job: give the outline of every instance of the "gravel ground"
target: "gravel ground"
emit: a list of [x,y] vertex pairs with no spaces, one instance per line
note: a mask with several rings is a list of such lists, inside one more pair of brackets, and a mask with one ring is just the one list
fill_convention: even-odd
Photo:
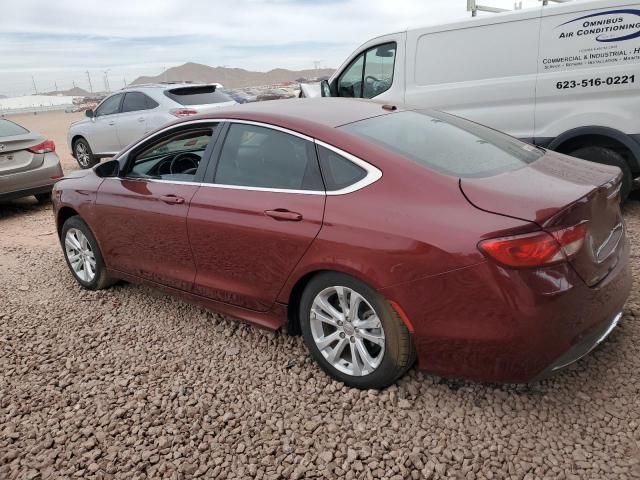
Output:
[[[0,479],[93,478],[349,478],[444,478],[467,479],[494,478],[623,479],[640,478],[640,324],[640,295],[636,286],[627,305],[622,324],[596,352],[553,379],[529,386],[498,386],[438,378],[413,370],[395,386],[383,391],[358,391],[331,380],[310,361],[301,339],[258,330],[143,287],[124,284],[96,293],[84,291],[72,280],[56,242],[50,209],[27,200],[0,206]],[[636,279],[640,273],[640,201],[628,203],[625,214],[634,246],[632,262]]]

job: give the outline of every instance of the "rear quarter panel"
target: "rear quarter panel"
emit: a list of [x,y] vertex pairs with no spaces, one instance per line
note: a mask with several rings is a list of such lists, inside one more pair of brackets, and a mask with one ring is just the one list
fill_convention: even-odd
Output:
[[531,229],[531,223],[486,213],[471,206],[461,194],[456,178],[442,176],[412,162],[389,155],[373,163],[383,171],[383,177],[375,183],[351,194],[327,196],[323,226],[318,236],[289,278],[277,300],[287,304],[293,286],[306,274],[321,270],[331,270],[350,274],[377,289],[434,275],[483,262],[484,258],[476,247],[478,240],[486,236],[497,236],[508,229]]

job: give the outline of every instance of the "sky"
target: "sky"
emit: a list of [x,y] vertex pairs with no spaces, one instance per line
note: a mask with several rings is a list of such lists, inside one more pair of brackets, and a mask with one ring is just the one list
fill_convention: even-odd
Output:
[[[273,68],[310,69],[317,60],[322,67],[337,68],[359,44],[375,36],[412,27],[468,18],[465,0],[236,0],[230,1],[192,0],[20,0],[3,5],[0,21],[0,94],[12,96],[34,93],[34,81],[39,92],[71,88],[74,84],[88,90],[87,70],[95,90],[103,90],[105,73],[111,90],[116,89],[140,75],[157,75],[167,68],[190,61],[215,66],[226,66],[266,72]],[[513,9],[513,0],[478,0],[480,4]],[[539,6],[538,0],[523,0],[523,8]]]

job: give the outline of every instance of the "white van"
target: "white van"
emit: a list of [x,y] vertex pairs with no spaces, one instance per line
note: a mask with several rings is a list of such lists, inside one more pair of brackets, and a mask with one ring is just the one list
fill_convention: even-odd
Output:
[[[633,179],[640,174],[640,4],[609,0],[593,1],[576,1],[481,17],[450,24],[411,29],[374,38],[359,47],[321,88],[323,96],[365,97],[389,103],[399,102],[418,107],[439,109],[482,123],[534,144],[585,159],[619,166],[625,175],[622,192],[624,199],[632,187]],[[302,90],[307,97],[315,95],[305,86]]]

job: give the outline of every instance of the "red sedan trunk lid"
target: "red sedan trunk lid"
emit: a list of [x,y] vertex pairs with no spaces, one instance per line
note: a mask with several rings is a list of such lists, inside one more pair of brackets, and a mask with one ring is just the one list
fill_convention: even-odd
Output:
[[570,261],[575,270],[590,287],[603,279],[617,264],[624,237],[624,226],[619,205],[619,193],[621,172],[618,168],[585,161],[552,152],[548,153],[526,167],[483,178],[461,178],[460,188],[469,202],[479,209],[536,223],[545,230],[568,227],[587,221],[587,234],[583,247]]

